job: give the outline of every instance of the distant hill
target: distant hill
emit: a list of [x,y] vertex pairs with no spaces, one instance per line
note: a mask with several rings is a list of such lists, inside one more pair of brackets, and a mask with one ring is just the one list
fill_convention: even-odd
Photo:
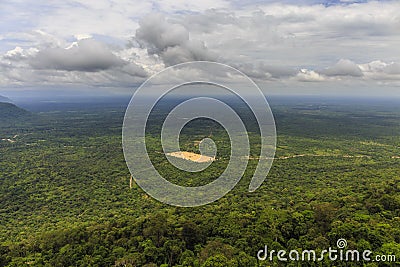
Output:
[[29,112],[11,103],[0,102],[0,123],[4,123],[15,122],[16,120],[27,119],[32,117],[32,114]]
[[5,103],[12,103],[12,101],[8,98],[0,95],[0,102]]

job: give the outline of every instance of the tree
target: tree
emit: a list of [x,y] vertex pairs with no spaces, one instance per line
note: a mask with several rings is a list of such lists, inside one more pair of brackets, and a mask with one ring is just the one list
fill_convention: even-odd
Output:
[[199,227],[193,222],[191,221],[187,221],[183,223],[182,230],[181,234],[184,241],[187,249],[192,250],[194,249],[194,246],[202,241],[202,236]]
[[220,254],[216,254],[216,255],[210,257],[206,260],[202,266],[203,267],[220,267],[233,266],[229,264],[231,263],[230,262],[224,255]]

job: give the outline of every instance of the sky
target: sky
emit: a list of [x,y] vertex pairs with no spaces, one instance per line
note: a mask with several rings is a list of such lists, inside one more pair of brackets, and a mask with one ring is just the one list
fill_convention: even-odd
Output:
[[249,0],[240,1],[212,0],[197,1],[175,0],[150,1],[112,0],[37,1],[1,0],[0,5],[0,94],[11,96],[21,94],[44,94],[61,91],[65,94],[84,92],[89,95],[104,94],[129,94],[150,76],[172,65],[184,62],[202,60],[219,62],[235,67],[253,79],[266,94],[339,94],[400,96],[400,1],[306,0],[295,1]]

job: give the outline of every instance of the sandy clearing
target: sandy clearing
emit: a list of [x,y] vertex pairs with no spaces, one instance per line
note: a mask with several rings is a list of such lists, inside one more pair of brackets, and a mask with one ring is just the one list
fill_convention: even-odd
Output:
[[182,159],[189,160],[195,162],[201,163],[210,162],[215,160],[215,158],[202,155],[190,152],[183,151],[179,151],[177,152],[167,153],[167,155]]

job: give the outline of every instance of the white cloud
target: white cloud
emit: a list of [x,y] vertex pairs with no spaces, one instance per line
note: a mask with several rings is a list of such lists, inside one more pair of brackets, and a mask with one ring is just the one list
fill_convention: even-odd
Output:
[[38,50],[39,49],[35,48],[24,49],[18,46],[13,49],[6,52],[4,56],[5,59],[16,61],[26,59],[30,57],[38,52]]
[[387,63],[379,60],[377,61],[373,61],[369,63],[359,65],[360,68],[368,79],[387,81],[394,80],[400,81],[400,64],[395,62],[393,62]]
[[321,75],[313,70],[301,69],[297,74],[294,79],[301,82],[320,82],[325,81],[325,78]]
[[342,59],[333,66],[321,71],[321,73],[322,73],[328,76],[348,76],[359,77],[363,76],[363,73],[359,66],[350,60],[344,59]]
[[208,0],[198,1],[176,0],[163,0],[161,1],[153,1],[154,5],[158,7],[158,9],[164,12],[169,13],[174,13],[181,10],[185,11],[198,12],[203,12],[207,10],[212,9],[227,8],[232,7],[230,1],[218,0]]
[[351,3],[327,6],[321,5],[300,4],[295,1],[183,1],[145,1],[77,0],[64,2],[50,2],[40,8],[38,4],[25,5],[21,2],[4,1],[4,12],[12,12],[15,16],[5,15],[1,18],[4,26],[0,29],[2,56],[0,60],[0,81],[4,86],[11,83],[26,84],[35,83],[126,84],[142,80],[146,75],[155,73],[170,65],[193,60],[214,60],[237,67],[256,80],[303,82],[332,82],[340,80],[359,81],[375,81],[395,84],[400,80],[400,55],[398,47],[400,40],[400,1],[369,2],[360,4]]
[[78,40],[89,39],[94,37],[90,34],[74,34],[74,37]]

